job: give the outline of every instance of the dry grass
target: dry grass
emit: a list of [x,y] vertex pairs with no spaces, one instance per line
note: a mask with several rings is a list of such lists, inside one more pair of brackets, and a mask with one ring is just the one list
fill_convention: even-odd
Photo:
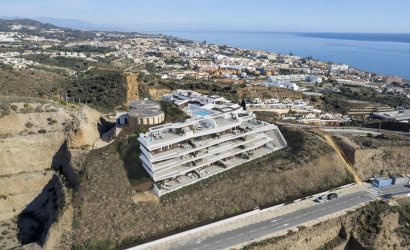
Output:
[[61,83],[66,79],[65,77],[55,73],[37,70],[15,70],[5,67],[0,67],[0,95],[8,95],[27,96],[38,97],[44,95],[49,95],[50,91],[52,95],[57,94],[58,89],[61,87]]
[[321,140],[313,134],[297,131],[286,131],[285,136],[294,148],[277,152],[175,192],[161,198],[160,203],[150,202],[146,203],[142,202],[134,203],[132,199],[134,194],[128,181],[121,158],[118,154],[114,145],[94,151],[90,154],[86,164],[86,172],[77,195],[75,204],[76,210],[76,224],[75,232],[77,245],[86,247],[92,242],[105,242],[109,239],[117,244],[145,239],[158,235],[233,215],[260,206],[278,203],[286,200],[340,185],[351,180],[334,152]]

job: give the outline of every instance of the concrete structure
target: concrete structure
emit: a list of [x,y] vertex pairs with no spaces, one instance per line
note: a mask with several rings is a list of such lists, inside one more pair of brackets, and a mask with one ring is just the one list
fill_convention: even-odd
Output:
[[407,110],[402,110],[387,112],[374,113],[373,116],[384,121],[392,121],[399,122],[410,123],[410,109],[405,109]]
[[410,180],[409,176],[405,175],[395,175],[391,177],[392,179],[393,186],[394,185],[408,185]]
[[128,112],[123,112],[117,113],[116,117],[117,125],[120,126],[128,126],[131,128],[136,128],[142,125],[156,125],[161,123],[165,120],[165,115],[161,108],[160,104],[158,102],[150,100],[140,100],[138,101],[134,101],[130,103]]
[[345,64],[330,64],[329,67],[329,71],[333,72],[336,71],[347,71],[349,68],[349,66]]
[[397,83],[402,83],[402,78],[395,76],[387,76],[386,78],[385,76],[384,82],[388,84]]
[[376,178],[372,181],[372,185],[379,188],[392,185],[392,179],[387,177],[384,177],[380,178]]
[[296,91],[300,90],[299,89],[299,86],[297,84],[289,82],[281,82],[269,81],[267,82],[262,84],[263,86],[274,87],[285,88],[290,89]]
[[277,98],[267,99],[263,100],[259,98],[253,98],[255,99],[250,99],[246,104],[247,109],[251,111],[256,111],[284,109],[291,110],[289,109],[299,112],[308,112],[321,113],[321,110],[316,109],[315,110],[313,105],[309,105],[309,103],[301,99],[296,100],[292,100],[288,98],[281,100]]
[[277,126],[256,119],[255,114],[243,110],[241,106],[219,96],[210,96],[202,95],[192,91],[181,91],[165,96],[165,100],[172,101],[177,104],[183,103],[184,111],[193,117],[181,123],[169,124],[150,128],[147,133],[140,134],[139,139],[141,146],[141,153],[140,158],[144,167],[151,176],[155,182],[154,191],[160,196],[247,162],[287,146],[286,142]]

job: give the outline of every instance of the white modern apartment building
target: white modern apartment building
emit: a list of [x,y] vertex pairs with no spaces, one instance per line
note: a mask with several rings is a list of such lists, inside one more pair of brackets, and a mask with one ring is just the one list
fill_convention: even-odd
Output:
[[313,105],[309,105],[309,103],[301,99],[296,100],[292,100],[288,98],[281,100],[277,98],[267,99],[263,100],[259,98],[256,98],[249,100],[246,104],[248,110],[253,111],[257,110],[260,111],[265,109],[267,110],[272,109],[270,110],[281,109],[291,109],[298,112],[309,111],[307,112],[321,113],[321,110],[317,109],[315,109]]
[[240,105],[231,102],[222,97],[202,95],[192,91],[177,91],[165,97],[168,101],[172,101],[193,117],[181,123],[167,124],[150,128],[148,132],[139,135],[141,153],[140,158],[144,167],[154,180],[154,191],[160,196],[176,190],[260,157],[287,146],[286,141],[277,126],[256,119],[255,114],[244,110]]
[[269,82],[269,81],[267,82],[262,84],[262,85],[270,87],[275,87],[291,89],[292,90],[297,91],[299,90],[299,86],[297,84],[289,82]]

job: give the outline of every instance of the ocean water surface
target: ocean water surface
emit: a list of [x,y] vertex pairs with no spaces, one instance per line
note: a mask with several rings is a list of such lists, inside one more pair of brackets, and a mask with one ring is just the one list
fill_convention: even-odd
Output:
[[291,52],[295,55],[304,57],[311,56],[316,59],[338,63],[348,64],[356,68],[367,71],[385,75],[394,75],[410,79],[410,34],[367,34],[345,33],[286,33],[264,32],[181,32],[160,32],[163,34],[199,41],[206,41],[209,43],[224,44],[236,47],[251,49],[256,49],[288,54]]

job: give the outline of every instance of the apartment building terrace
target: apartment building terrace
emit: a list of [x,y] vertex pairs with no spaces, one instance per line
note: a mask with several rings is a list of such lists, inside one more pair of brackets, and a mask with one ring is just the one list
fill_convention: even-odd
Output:
[[[276,125],[258,120],[252,112],[247,112],[240,107],[227,110],[227,107],[236,105],[219,96],[205,96],[194,92],[189,94],[190,98],[187,108],[197,110],[201,112],[208,111],[207,113],[191,113],[193,118],[181,123],[167,124],[151,128],[147,133],[140,134],[139,139],[141,146],[141,159],[143,166],[151,176],[155,182],[154,190],[159,196],[173,191],[257,158],[287,146],[286,142]],[[202,100],[202,107],[197,101]],[[219,101],[223,103],[215,104]]]

